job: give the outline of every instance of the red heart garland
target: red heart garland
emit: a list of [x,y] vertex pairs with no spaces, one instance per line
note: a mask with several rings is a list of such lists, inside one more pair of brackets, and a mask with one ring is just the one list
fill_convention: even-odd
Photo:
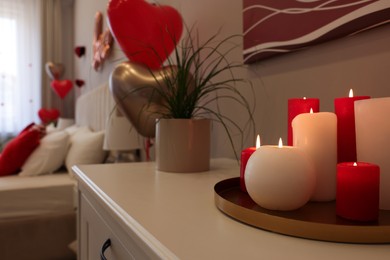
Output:
[[72,89],[73,85],[72,81],[68,80],[54,80],[51,82],[51,86],[57,95],[62,99],[68,94],[71,89]]
[[53,122],[57,121],[60,115],[60,112],[56,109],[50,109],[42,108],[38,111],[38,115],[41,120],[45,125],[50,123]]
[[76,56],[80,58],[81,57],[84,55],[86,50],[84,46],[79,46],[74,49]]
[[76,85],[80,88],[85,85],[85,81],[80,79],[76,79],[75,82]]
[[126,1],[120,0],[111,0],[108,5],[107,13],[111,31],[123,51],[130,61],[140,63],[152,69],[158,69],[170,54],[181,37],[183,26],[181,17],[177,10],[169,6],[150,4],[143,0],[130,0]]

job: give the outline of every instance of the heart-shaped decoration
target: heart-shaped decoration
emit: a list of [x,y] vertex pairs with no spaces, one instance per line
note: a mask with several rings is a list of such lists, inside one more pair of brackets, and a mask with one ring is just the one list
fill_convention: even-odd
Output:
[[54,80],[58,80],[63,75],[64,71],[64,66],[60,63],[47,62],[45,65],[45,69],[47,74],[50,78],[50,79]]
[[75,47],[74,51],[77,57],[79,57],[79,58],[83,56],[84,54],[85,56],[86,48],[83,46],[78,46],[76,47]]
[[72,81],[68,80],[54,80],[51,82],[51,86],[52,88],[58,96],[62,99],[68,94],[71,89],[72,89],[73,85]]
[[76,79],[75,82],[76,86],[80,88],[85,85],[85,81],[80,79]]
[[103,26],[103,16],[101,12],[97,12],[95,16],[95,24],[93,42],[92,44],[93,48],[93,57],[92,66],[96,71],[100,68],[99,67],[103,65],[105,58],[106,60],[111,51],[111,47],[113,43],[113,38],[111,33],[110,30],[105,30],[107,31],[102,32]]
[[138,132],[140,134],[146,137],[155,137],[155,127],[156,119],[160,118],[166,109],[160,94],[163,89],[165,89],[164,79],[167,77],[172,77],[176,70],[175,67],[166,67],[156,70],[151,70],[140,64],[132,62],[127,62],[120,64],[115,68],[110,77],[110,90],[120,110],[134,126]]
[[57,121],[60,115],[60,114],[59,110],[55,109],[50,109],[42,108],[38,111],[38,115],[42,122],[42,123],[46,125]]
[[107,11],[110,29],[116,40],[119,44],[122,50],[130,61],[140,63],[152,69],[159,69],[161,65],[171,53],[181,37],[183,26],[181,17],[177,10],[169,6],[150,4],[143,0],[110,0]]

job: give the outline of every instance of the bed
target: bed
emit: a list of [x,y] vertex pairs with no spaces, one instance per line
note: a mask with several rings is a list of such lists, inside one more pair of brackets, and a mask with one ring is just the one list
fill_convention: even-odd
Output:
[[[0,259],[10,259],[14,260],[21,259],[37,259],[41,260],[48,259],[76,259],[75,253],[70,249],[69,244],[76,239],[75,186],[75,181],[68,170],[71,165],[65,165],[60,172],[45,175],[33,176],[26,176],[16,175],[0,177]],[[88,127],[96,137],[98,133],[103,136],[107,119],[113,110],[115,104],[109,92],[108,85],[104,84],[80,96],[76,102],[75,122],[79,129]],[[82,153],[86,154],[91,145],[84,143],[83,147],[73,143],[68,148],[67,160],[71,153],[71,149],[77,149],[73,152],[74,160],[66,163],[76,162],[82,157]],[[99,153],[101,157],[104,152],[101,144]]]

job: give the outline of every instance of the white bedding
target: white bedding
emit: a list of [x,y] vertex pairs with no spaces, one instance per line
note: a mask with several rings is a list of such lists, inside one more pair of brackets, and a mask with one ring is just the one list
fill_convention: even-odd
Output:
[[[0,220],[4,219],[22,217],[44,215],[47,213],[54,213],[71,211],[75,209],[74,204],[75,198],[74,194],[75,186],[75,181],[67,172],[46,175],[32,176],[23,176],[17,175],[2,177],[0,179]],[[94,131],[101,131],[105,129],[107,118],[113,110],[115,103],[111,95],[110,95],[107,83],[95,88],[80,96],[76,102],[75,121],[78,126],[87,126]]]
[[0,178],[0,219],[23,217],[49,213],[61,212],[74,210],[74,192],[75,180],[67,173],[58,173],[54,174],[34,177],[25,177],[16,175],[3,177]]
[[[26,176],[14,175],[0,178],[0,259],[75,259],[75,255],[69,248],[69,244],[76,239],[76,214],[74,201],[78,199],[75,194],[76,184],[69,172],[44,175],[32,176]],[[108,90],[109,85],[105,84],[84,93],[76,100],[75,120],[76,126],[83,127],[85,126],[96,132],[105,130],[107,117],[113,111],[114,101]],[[91,154],[80,148],[86,147],[91,148],[90,144],[85,145],[85,142],[79,142],[76,147],[73,143],[69,146],[79,153],[86,153],[89,159]],[[69,164],[82,162],[73,160]],[[83,140],[91,141],[91,138],[83,138]],[[65,159],[69,158],[70,148]],[[79,160],[81,156],[76,154],[75,157]],[[43,159],[49,159],[44,154]]]

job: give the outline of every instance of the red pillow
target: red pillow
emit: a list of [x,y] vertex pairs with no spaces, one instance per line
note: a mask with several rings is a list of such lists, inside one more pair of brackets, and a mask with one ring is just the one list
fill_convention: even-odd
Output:
[[16,137],[9,142],[5,147],[3,151],[0,155],[0,176],[15,174],[18,172],[24,163],[39,144],[40,142],[40,132],[35,130],[29,130],[35,124],[30,124]]

